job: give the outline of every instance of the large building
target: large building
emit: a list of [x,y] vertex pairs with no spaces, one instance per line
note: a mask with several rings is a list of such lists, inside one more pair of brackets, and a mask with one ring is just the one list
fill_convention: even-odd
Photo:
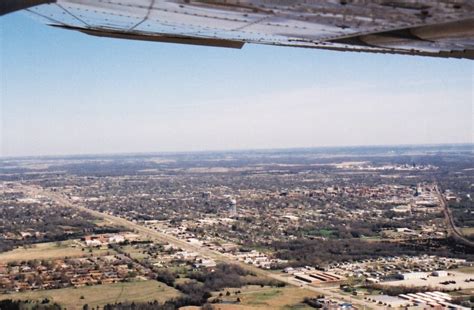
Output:
[[419,279],[426,278],[428,275],[428,273],[424,272],[412,272],[410,273],[406,273],[398,274],[397,277],[398,278],[402,280],[406,280]]

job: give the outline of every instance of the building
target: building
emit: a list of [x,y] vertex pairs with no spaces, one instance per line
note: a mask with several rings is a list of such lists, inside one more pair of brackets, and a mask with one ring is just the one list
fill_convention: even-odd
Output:
[[121,235],[115,234],[117,235],[113,235],[109,237],[108,242],[111,243],[121,243],[125,241],[125,237]]
[[419,279],[426,278],[428,275],[428,273],[424,272],[412,272],[410,273],[397,274],[397,278],[401,280],[406,280]]
[[217,266],[216,262],[212,259],[203,259],[205,258],[197,260],[194,264],[193,264],[195,268],[201,268],[199,267],[210,268],[215,267]]
[[431,275],[433,276],[440,277],[444,277],[448,276],[448,272],[444,270],[439,270],[437,271],[433,271]]
[[436,291],[435,292],[431,292],[408,294],[400,294],[399,297],[419,305],[426,305],[432,308],[447,309],[468,310],[469,308],[457,305],[450,302],[452,298],[448,294]]
[[295,273],[294,275],[296,279],[309,283],[314,283],[312,282],[316,280],[310,276],[307,275],[303,273]]
[[366,282],[369,283],[375,284],[380,282],[380,280],[376,278],[368,277],[367,279],[366,277]]

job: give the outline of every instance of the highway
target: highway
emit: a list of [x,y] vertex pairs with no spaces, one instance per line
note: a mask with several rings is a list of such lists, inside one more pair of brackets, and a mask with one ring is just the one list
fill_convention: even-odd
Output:
[[442,194],[438,186],[436,186],[436,189],[438,197],[442,205],[444,215],[447,227],[448,235],[452,236],[454,239],[470,247],[474,248],[474,242],[466,238],[461,232],[455,225],[454,219],[451,211],[446,200]]

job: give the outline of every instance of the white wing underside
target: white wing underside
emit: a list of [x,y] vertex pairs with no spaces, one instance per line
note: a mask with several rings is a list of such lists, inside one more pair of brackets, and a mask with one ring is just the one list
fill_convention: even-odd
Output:
[[[239,48],[246,43],[351,51],[403,54],[474,59],[474,1],[430,1],[400,0],[396,1],[334,0],[239,0],[215,0],[211,1],[175,0],[40,0],[24,1],[4,0],[26,10],[31,14],[48,24],[100,36],[130,39]],[[9,8],[1,8],[4,14]]]

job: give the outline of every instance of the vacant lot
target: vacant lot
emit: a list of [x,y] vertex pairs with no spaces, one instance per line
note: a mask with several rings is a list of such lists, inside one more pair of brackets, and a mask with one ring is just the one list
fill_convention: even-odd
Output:
[[81,309],[84,304],[94,307],[98,306],[102,306],[108,303],[123,302],[127,301],[144,302],[157,300],[163,302],[173,297],[179,296],[179,292],[173,288],[167,286],[159,282],[158,281],[141,281],[126,283],[119,283],[107,285],[90,286],[79,288],[70,288],[51,290],[28,292],[19,293],[4,295],[0,295],[0,299],[42,299],[47,298],[65,307],[69,310],[77,309]]
[[[403,280],[384,282],[383,285],[394,286],[398,286],[402,285],[407,286],[429,286],[440,290],[445,289],[450,290],[459,289],[474,289],[474,282],[465,281],[469,279],[474,278],[474,274],[456,271],[448,271],[449,275],[440,277],[428,276],[422,279],[415,279]],[[449,281],[454,282],[450,284],[441,284],[442,282],[446,282]]]
[[136,248],[135,246],[131,246],[130,245],[126,246],[123,246],[121,247],[122,251],[123,251],[129,254],[132,259],[142,260],[146,258],[149,258],[149,255],[146,254],[144,249]]
[[0,253],[0,262],[21,261],[40,259],[53,259],[67,257],[74,257],[88,255],[92,254],[99,255],[109,252],[114,253],[114,251],[106,249],[103,250],[99,249],[83,249],[78,245],[76,240],[69,240],[62,242],[54,242],[34,244],[25,248],[19,248],[8,252]]
[[464,227],[459,229],[461,230],[461,231],[464,236],[474,237],[474,227]]
[[472,274],[470,275],[474,276],[474,266],[469,266],[471,267],[465,266],[467,267],[461,267],[457,269],[456,269],[452,271],[464,272],[462,273]]
[[[234,304],[217,304],[216,309],[228,310],[259,309],[312,309],[312,308],[302,303],[305,297],[314,297],[315,293],[307,290],[295,287],[274,288],[255,286],[248,286],[238,289],[231,289],[220,291],[225,296],[221,297],[224,301],[234,302],[238,298],[240,298],[240,303]],[[228,291],[232,294],[227,297],[226,293]],[[242,292],[236,295],[235,292],[240,290]],[[216,296],[220,293],[218,292],[213,294]]]

